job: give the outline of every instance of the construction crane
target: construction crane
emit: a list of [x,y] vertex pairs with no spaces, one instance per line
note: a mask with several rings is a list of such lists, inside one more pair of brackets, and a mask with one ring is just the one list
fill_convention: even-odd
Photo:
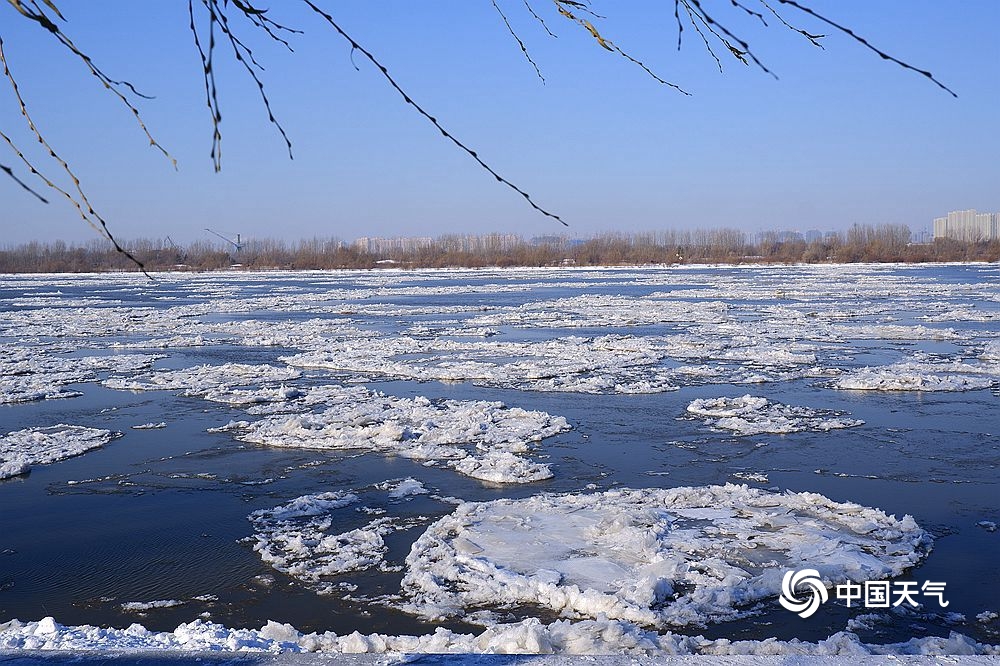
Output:
[[239,233],[236,234],[236,238],[237,239],[233,240],[209,228],[205,228],[205,230],[212,234],[233,245],[237,253],[242,249],[241,238]]
[[185,261],[187,257],[187,253],[179,246],[175,243],[169,235],[166,236],[166,240],[172,250],[174,250],[181,262]]

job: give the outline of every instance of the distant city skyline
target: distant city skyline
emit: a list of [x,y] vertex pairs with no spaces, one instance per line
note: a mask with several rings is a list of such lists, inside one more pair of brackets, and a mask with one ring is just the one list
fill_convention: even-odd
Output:
[[[883,3],[816,1],[811,5],[908,63],[930,70],[960,96],[954,99],[925,78],[885,61],[842,35],[829,34],[821,51],[782,28],[741,21],[756,52],[780,78],[724,60],[724,75],[689,30],[678,55],[671,8],[645,1],[608,7],[610,36],[651,68],[692,93],[689,98],[658,84],[638,68],[598,47],[589,35],[555,15],[545,19],[559,39],[549,37],[519,3],[500,3],[546,79],[542,84],[489,3],[402,5],[388,15],[359,0],[337,3],[337,20],[378,57],[417,100],[500,172],[568,222],[568,230],[532,210],[519,195],[500,185],[421,118],[345,43],[304,14],[290,21],[309,32],[296,38],[294,55],[266,43],[252,45],[267,68],[262,75],[274,112],[290,134],[296,159],[290,161],[250,79],[220,55],[217,74],[223,121],[223,171],[215,175],[209,157],[211,130],[198,56],[188,30],[186,8],[172,3],[146,3],[140,16],[120,10],[121,0],[99,0],[84,7],[63,3],[67,31],[114,78],[125,78],[156,99],[138,101],[148,128],[181,164],[177,172],[147,142],[129,114],[55,40],[7,8],[3,25],[4,53],[37,125],[79,174],[91,200],[119,238],[214,239],[204,228],[243,238],[437,237],[448,233],[592,236],[603,232],[732,227],[751,233],[774,230],[844,230],[855,224],[900,224],[924,231],[946,210],[1000,210],[1000,138],[994,114],[1000,106],[1000,68],[992,32],[1000,22],[1000,2],[969,0],[959,6],[916,0],[901,12]],[[57,193],[41,191],[52,202],[45,206],[0,173],[0,244],[59,240],[83,243],[98,237]],[[0,127],[25,148],[34,146],[9,85],[0,85]],[[0,163],[19,167],[13,152],[1,149]]]
[[933,234],[935,238],[949,238],[960,241],[971,242],[995,240],[1000,239],[1000,213],[980,212],[974,209],[951,211],[945,216],[933,219]]

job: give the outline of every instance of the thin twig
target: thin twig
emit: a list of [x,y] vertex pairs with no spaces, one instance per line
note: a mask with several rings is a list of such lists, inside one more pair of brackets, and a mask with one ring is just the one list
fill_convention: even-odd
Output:
[[320,16],[343,38],[349,43],[353,50],[362,53],[378,70],[387,81],[402,97],[405,103],[414,108],[417,112],[428,120],[442,135],[470,156],[499,182],[510,188],[522,196],[532,208],[544,215],[556,220],[565,226],[569,226],[560,216],[545,209],[538,205],[527,192],[499,174],[474,151],[459,140],[441,125],[439,121],[411,98],[395,80],[390,74],[387,68],[378,61],[375,56],[363,47],[341,28],[331,15],[323,11],[310,0],[302,0],[310,9]]
[[879,49],[850,29],[832,20],[810,8],[794,0],[777,0],[783,4],[788,4],[832,27],[837,30],[846,34],[866,48],[877,54],[880,58],[894,63],[903,68],[917,73],[925,77],[956,98],[959,97],[956,93],[934,77],[930,71],[922,70],[894,57]]
[[552,32],[548,27],[544,20],[539,16],[531,5],[529,0],[523,0],[523,2],[528,11],[541,25],[545,31],[550,37],[557,38],[557,35]]
[[[61,158],[43,136],[29,113],[17,83],[10,70],[3,48],[3,40],[0,36],[0,63],[3,67],[3,72],[13,91],[21,112],[38,143],[48,151],[49,157],[57,161],[74,185],[80,199],[78,199],[46,177],[32,164],[7,134],[0,131],[0,136],[12,149],[33,174],[37,176],[50,188],[64,195],[76,209],[83,220],[109,240],[117,251],[133,262],[143,273],[147,274],[142,263],[124,248],[112,234],[104,218],[94,209],[82,187],[81,181],[72,170],[66,161]],[[99,228],[93,221],[98,222]]]
[[0,171],[4,172],[12,179],[24,189],[39,199],[42,203],[47,204],[50,202],[23,181],[15,175],[12,168],[4,164],[0,164]]
[[544,85],[545,80],[537,64],[530,55],[524,43],[516,33],[510,24],[506,16],[500,8],[495,0],[491,0],[492,5],[501,18],[511,35],[517,43],[525,57],[534,69],[537,76]]

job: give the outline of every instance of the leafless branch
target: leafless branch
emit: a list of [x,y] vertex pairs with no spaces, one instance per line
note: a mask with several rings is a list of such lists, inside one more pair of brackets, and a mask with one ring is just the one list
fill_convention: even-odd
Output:
[[506,16],[500,8],[495,0],[491,0],[492,5],[501,18],[511,35],[517,43],[525,57],[534,69],[536,74],[543,84],[545,80],[537,64],[530,55],[524,43],[516,33],[510,24]]
[[499,182],[510,188],[522,196],[533,209],[546,216],[556,220],[565,226],[569,226],[560,216],[545,209],[538,205],[527,192],[499,174],[474,151],[463,143],[442,126],[439,121],[411,98],[389,73],[388,69],[377,60],[374,55],[363,47],[341,28],[332,16],[321,9],[310,0],[302,0],[309,8],[324,19],[339,35],[349,43],[353,50],[359,52],[372,63],[389,83],[402,97],[405,103],[413,108],[424,117],[446,138],[470,156]]
[[4,164],[0,164],[0,171],[4,172],[25,190],[33,195],[43,203],[48,204],[49,202],[40,194],[34,190],[23,181],[15,175],[12,168]]
[[822,22],[847,35],[857,42],[883,59],[891,62],[903,68],[922,75],[934,83],[940,88],[957,98],[958,96],[955,92],[934,77],[930,71],[920,69],[905,62],[879,49],[849,28],[836,22],[808,7],[794,0],[777,0],[782,4],[786,4],[814,17]]

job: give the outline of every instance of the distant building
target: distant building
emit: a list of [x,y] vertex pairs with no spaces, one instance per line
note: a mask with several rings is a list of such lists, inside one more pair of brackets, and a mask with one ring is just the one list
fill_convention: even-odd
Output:
[[934,219],[933,224],[933,235],[934,239],[945,238],[968,242],[974,242],[1000,239],[1000,213],[979,213],[973,209],[949,212],[947,216]]

